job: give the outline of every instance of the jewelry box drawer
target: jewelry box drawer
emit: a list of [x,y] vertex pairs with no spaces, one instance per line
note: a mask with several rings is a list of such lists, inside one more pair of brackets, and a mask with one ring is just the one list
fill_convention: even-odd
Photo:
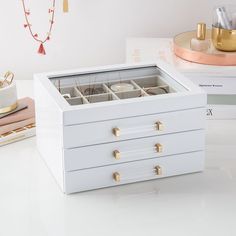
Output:
[[64,149],[64,167],[66,171],[76,170],[90,168],[108,165],[116,164],[133,161],[151,158],[167,156],[177,154],[204,150],[205,146],[205,130],[197,130],[194,131],[164,135],[146,138],[124,141],[105,144],[84,147],[72,149]]
[[67,126],[63,126],[63,138],[64,148],[73,148],[81,146],[91,145],[105,143],[113,142],[137,138],[160,135],[193,130],[203,129],[205,124],[205,108],[199,108],[197,109],[192,109],[173,112],[163,113],[145,116],[141,116],[100,122],[77,125]]
[[204,152],[192,152],[194,153],[183,154],[172,156],[165,158],[159,158],[140,161],[108,166],[77,171],[67,172],[65,174],[65,192],[70,193],[84,191],[88,190],[120,185],[129,183],[161,178],[178,175],[202,171],[204,168]]

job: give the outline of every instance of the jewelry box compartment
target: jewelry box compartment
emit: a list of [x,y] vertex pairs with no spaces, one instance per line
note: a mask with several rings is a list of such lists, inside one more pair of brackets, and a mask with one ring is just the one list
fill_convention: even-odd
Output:
[[[136,76],[133,76],[134,79],[128,80],[126,79],[127,75],[121,76],[121,72],[114,72],[113,76],[117,74],[114,80],[109,80],[111,77],[110,72],[102,76],[107,76],[104,82],[104,77],[102,83],[97,81],[100,75],[93,74],[90,79],[88,76],[82,75],[78,77],[73,79],[69,77],[65,83],[62,78],[56,79],[52,79],[53,83],[63,98],[71,105],[75,105],[90,104],[118,100],[143,97],[150,96],[167,94],[176,92],[176,89],[180,87],[174,88],[170,86],[166,80],[167,75],[156,71],[156,75],[148,75],[140,77]],[[183,91],[182,87],[179,91]],[[116,77],[120,78],[118,81]]]
[[171,156],[168,156],[164,158],[158,158],[126,163],[101,167],[68,172],[65,172],[64,180],[65,186],[65,193],[69,194],[70,193],[78,192],[107,187],[115,186],[142,181],[157,179],[172,176],[180,175],[202,171],[204,168],[204,152],[200,151],[201,152],[195,152]]
[[158,136],[139,139],[135,139],[131,140],[112,143],[89,146],[78,148],[68,149],[64,149],[64,165],[65,171],[72,171],[103,166],[118,164],[127,162],[153,158],[159,158],[177,154],[193,152],[197,151],[201,151],[205,149],[205,130],[197,130],[195,131],[185,132],[168,135],[162,135]]
[[199,108],[197,109],[193,109],[173,112],[163,113],[152,115],[127,118],[123,119],[111,120],[100,122],[67,126],[63,126],[63,142],[64,148],[74,148],[82,146],[93,145],[97,144],[115,142],[137,138],[147,137],[166,134],[196,130],[205,128],[205,108]]

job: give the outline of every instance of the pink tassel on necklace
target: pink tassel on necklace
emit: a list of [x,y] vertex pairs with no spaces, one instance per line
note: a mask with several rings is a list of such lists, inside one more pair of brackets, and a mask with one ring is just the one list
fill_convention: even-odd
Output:
[[45,47],[44,49],[43,43],[41,43],[39,49],[38,48],[38,53],[41,54],[46,55]]

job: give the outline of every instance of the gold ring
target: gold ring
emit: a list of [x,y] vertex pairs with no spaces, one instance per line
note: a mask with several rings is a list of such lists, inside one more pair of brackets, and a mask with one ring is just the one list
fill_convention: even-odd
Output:
[[0,110],[0,114],[2,114],[10,112],[16,109],[17,107],[17,103],[14,103],[14,104],[7,107],[1,108]]
[[[14,78],[14,74],[11,72],[9,71],[5,73],[7,74],[4,75],[5,80],[2,82],[7,82],[9,86],[11,84]],[[10,79],[10,80],[7,79],[11,78]]]

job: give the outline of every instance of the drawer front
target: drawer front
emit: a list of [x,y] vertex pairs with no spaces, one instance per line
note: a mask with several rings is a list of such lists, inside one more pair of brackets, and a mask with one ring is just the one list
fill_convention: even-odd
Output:
[[129,183],[148,180],[172,176],[196,172],[202,171],[204,168],[204,152],[192,152],[194,153],[183,154],[172,156],[165,158],[159,158],[126,163],[104,167],[94,168],[84,170],[68,172],[65,173],[65,192],[70,193],[83,191],[107,187],[112,186],[116,186]]
[[82,169],[122,163],[132,161],[158,157],[162,157],[170,155],[204,150],[205,144],[205,130],[198,130],[194,131],[164,135],[140,139],[131,140],[111,143],[99,145],[89,146],[79,148],[71,149],[64,149],[64,162],[65,170],[69,171]]
[[[73,148],[77,147],[97,144],[114,142],[131,139],[172,133],[179,132],[201,129],[205,128],[205,108],[200,108],[198,109],[193,109],[174,112],[164,113],[152,115],[135,117],[101,122],[69,126],[64,126],[63,128],[64,148]],[[125,110],[124,115],[125,117]]]

